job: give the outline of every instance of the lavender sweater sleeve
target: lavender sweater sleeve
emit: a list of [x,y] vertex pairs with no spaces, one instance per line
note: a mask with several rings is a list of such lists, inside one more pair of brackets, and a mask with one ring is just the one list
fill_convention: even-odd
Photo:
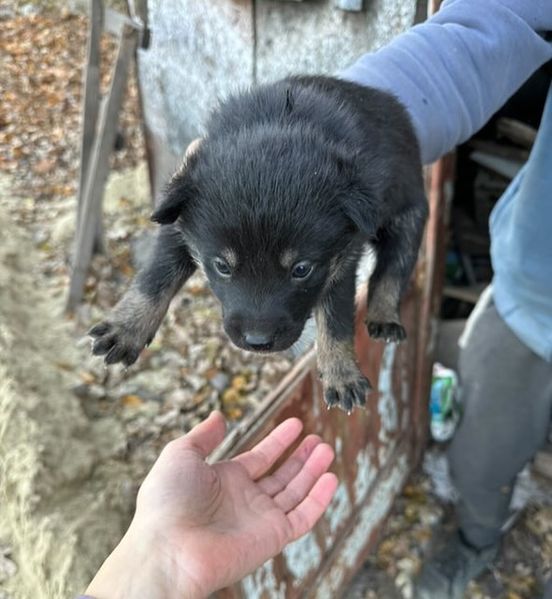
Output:
[[396,96],[408,109],[418,136],[424,163],[432,162],[477,131],[525,81],[536,69],[552,57],[552,45],[543,39],[540,34],[552,28],[552,0],[447,0],[432,18],[402,34],[377,52],[366,54],[339,75],[343,78],[385,90]]

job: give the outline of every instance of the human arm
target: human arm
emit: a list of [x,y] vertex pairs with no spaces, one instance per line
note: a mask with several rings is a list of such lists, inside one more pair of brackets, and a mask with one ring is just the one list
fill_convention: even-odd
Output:
[[552,57],[552,45],[539,34],[552,29],[552,3],[548,0],[447,0],[432,18],[400,35],[377,52],[366,54],[339,75],[343,78],[390,92],[407,108],[416,131],[424,163],[431,162],[467,139],[485,123],[525,81],[534,71]]
[[104,563],[87,589],[87,595],[99,599],[129,599],[147,597],[151,599],[197,599],[239,580],[312,528],[330,502],[337,485],[336,475],[326,472],[333,458],[333,450],[315,435],[308,435],[295,451],[272,475],[266,476],[268,470],[299,436],[303,424],[295,418],[284,421],[250,451],[241,454],[234,459],[209,465],[205,459],[224,438],[225,426],[221,413],[214,413],[186,435],[168,444],[144,481],[138,494],[135,516],[125,536]]

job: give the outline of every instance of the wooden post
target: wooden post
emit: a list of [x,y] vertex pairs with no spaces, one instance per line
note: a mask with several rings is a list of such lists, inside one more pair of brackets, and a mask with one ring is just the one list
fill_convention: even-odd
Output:
[[[100,38],[103,27],[104,9],[102,0],[90,0],[90,21],[87,52],[87,59],[84,83],[83,106],[83,129],[81,143],[79,178],[78,186],[77,223],[76,227],[79,231],[82,207],[87,178],[90,172],[89,168],[90,156],[96,132],[100,102]],[[99,219],[94,241],[94,251],[103,251],[103,229],[101,220]]]
[[127,81],[128,70],[136,48],[137,36],[135,29],[129,24],[125,24],[123,28],[116,62],[112,77],[109,93],[102,109],[96,137],[91,152],[82,203],[78,225],[75,256],[67,306],[67,310],[73,310],[82,297],[86,277],[92,254],[97,223],[101,218],[101,208],[105,183],[107,178],[109,163],[109,157],[115,141],[117,119]]
[[136,67],[136,79],[138,94],[138,98],[142,127],[146,151],[146,162],[147,162],[152,205],[155,206],[156,196],[156,189],[158,188],[157,177],[154,160],[154,141],[150,132],[146,124],[146,120],[140,70],[140,63],[138,55],[139,50],[148,50],[150,43],[150,32],[148,24],[148,0],[128,0],[127,3],[129,13],[132,20],[139,23],[141,26],[140,34],[135,63]]

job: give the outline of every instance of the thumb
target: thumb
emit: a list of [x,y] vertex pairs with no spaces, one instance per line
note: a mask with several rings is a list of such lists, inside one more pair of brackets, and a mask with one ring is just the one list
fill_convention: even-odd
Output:
[[223,441],[226,430],[226,424],[223,415],[218,411],[213,411],[207,419],[197,425],[187,434],[182,438],[182,444],[196,451],[204,459]]

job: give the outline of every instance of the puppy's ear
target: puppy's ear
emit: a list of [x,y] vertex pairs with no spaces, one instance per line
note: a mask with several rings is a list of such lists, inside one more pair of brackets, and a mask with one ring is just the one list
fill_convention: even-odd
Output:
[[181,175],[176,174],[171,180],[165,189],[163,198],[149,219],[162,225],[174,223],[183,212],[188,200],[191,196],[191,187],[188,182],[188,178],[185,174]]
[[164,196],[159,205],[150,217],[152,221],[156,222],[162,225],[174,223],[182,213],[188,200],[193,196],[193,186],[190,180],[189,172],[196,160],[198,150],[201,145],[201,139],[196,139],[190,143],[187,149],[181,166],[171,179],[164,192]]
[[352,185],[348,191],[341,196],[340,201],[342,210],[360,233],[369,238],[375,237],[377,231],[378,215],[377,214],[379,203],[373,195],[368,190],[356,185]]
[[374,236],[376,232],[376,223],[379,222],[377,211],[381,203],[378,199],[376,188],[369,188],[364,177],[360,177],[354,165],[354,161],[343,157],[337,157],[337,166],[339,174],[343,181],[346,181],[345,187],[345,191],[341,194],[339,199],[342,210],[360,233],[368,237]]

